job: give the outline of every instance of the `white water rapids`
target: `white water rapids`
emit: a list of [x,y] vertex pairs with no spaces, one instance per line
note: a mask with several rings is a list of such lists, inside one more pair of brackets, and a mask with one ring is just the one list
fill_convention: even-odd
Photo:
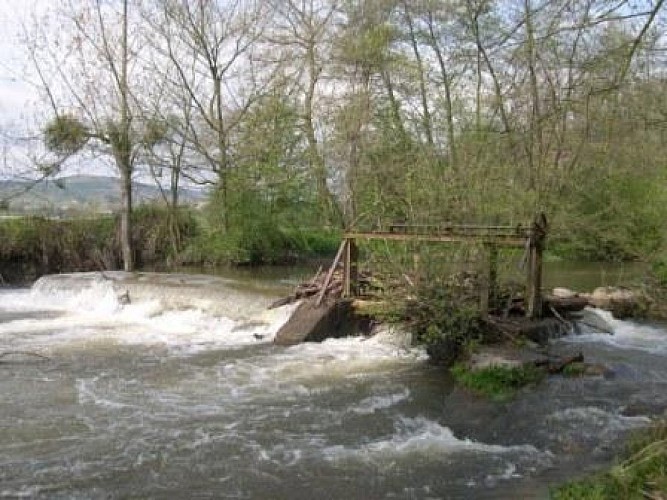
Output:
[[[553,379],[507,403],[490,403],[454,387],[444,372],[427,364],[423,350],[411,348],[405,336],[388,330],[371,338],[355,337],[283,348],[272,345],[272,338],[291,313],[291,307],[268,311],[266,307],[280,291],[273,286],[201,276],[107,273],[90,273],[42,278],[30,289],[0,289],[0,352],[16,352],[0,359],[0,497],[55,498],[518,498],[542,496],[550,484],[584,468],[608,462],[625,432],[648,423],[648,414],[624,415],[628,405],[667,404],[667,334],[660,328],[615,321],[616,336],[584,335],[557,344],[563,349],[580,348],[593,360],[612,364],[616,378]],[[48,361],[25,353],[47,355]]]

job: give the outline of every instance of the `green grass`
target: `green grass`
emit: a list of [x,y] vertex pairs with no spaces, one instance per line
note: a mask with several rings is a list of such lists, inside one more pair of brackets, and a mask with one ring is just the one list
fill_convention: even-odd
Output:
[[631,439],[623,458],[621,462],[606,472],[565,484],[552,491],[551,496],[553,500],[633,500],[637,499],[662,500],[667,498],[667,420],[656,423],[648,429],[640,431]]
[[562,372],[564,376],[569,377],[580,377],[586,374],[586,367],[585,363],[575,362],[569,364],[564,367]]
[[512,396],[523,387],[539,383],[545,376],[544,371],[532,366],[511,367],[505,366],[492,366],[478,370],[471,370],[461,362],[453,366],[450,371],[458,383],[478,393],[496,400],[503,400]]

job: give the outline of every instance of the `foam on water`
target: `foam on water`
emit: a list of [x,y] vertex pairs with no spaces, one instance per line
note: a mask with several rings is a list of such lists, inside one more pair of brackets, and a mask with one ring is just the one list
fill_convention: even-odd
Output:
[[634,349],[661,355],[667,355],[667,332],[663,329],[630,321],[618,320],[608,311],[599,309],[590,309],[612,328],[613,332],[612,335],[602,333],[586,333],[581,335],[565,337],[565,340],[569,342],[588,342],[592,341],[605,343],[614,347],[622,349]]
[[355,407],[351,411],[358,414],[371,414],[389,408],[409,399],[410,395],[410,391],[406,389],[402,391],[383,396],[372,396],[364,399]]
[[613,432],[645,426],[651,422],[650,418],[643,416],[626,416],[604,410],[598,407],[590,406],[584,407],[574,407],[556,411],[547,417],[547,422],[563,424],[567,424],[573,428],[581,428],[582,426],[591,429],[591,433],[597,433],[605,431]]
[[392,460],[405,455],[425,455],[430,457],[460,453],[468,453],[530,455],[536,459],[541,456],[544,460],[550,457],[550,453],[542,452],[531,445],[506,446],[487,444],[464,438],[457,438],[449,428],[429,419],[419,417],[417,418],[400,418],[396,423],[396,432],[389,438],[375,441],[358,446],[334,446],[327,449],[325,453],[330,460],[350,459],[373,460],[381,459]]
[[[30,290],[3,290],[0,295],[0,320],[4,312],[7,318],[0,323],[0,346],[6,345],[12,348],[31,348],[48,349],[70,344],[101,341],[123,344],[163,345],[174,351],[189,354],[212,348],[240,346],[271,341],[276,332],[292,313],[295,305],[267,311],[264,306],[265,297],[257,296],[258,305],[243,306],[252,301],[252,294],[240,292],[226,286],[226,282],[214,282],[214,293],[207,292],[208,280],[201,283],[195,277],[190,281],[180,278],[186,284],[183,289],[162,287],[163,276],[153,277],[150,283],[134,284],[132,303],[125,303],[118,290],[131,284],[130,279],[114,280],[100,273],[79,273],[70,275],[49,276],[38,280]],[[210,304],[215,301],[221,302],[234,315],[215,314]],[[200,287],[189,297],[194,285]]]

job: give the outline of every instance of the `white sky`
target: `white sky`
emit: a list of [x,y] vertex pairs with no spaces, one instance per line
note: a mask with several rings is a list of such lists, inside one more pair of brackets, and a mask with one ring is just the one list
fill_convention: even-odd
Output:
[[26,66],[26,62],[23,55],[23,47],[20,41],[20,35],[22,23],[31,13],[40,11],[48,5],[48,0],[0,0],[0,122],[14,121],[25,117],[26,109],[36,98],[36,93],[32,87],[26,83],[23,75]]
[[[26,72],[30,70],[30,63],[26,59],[24,46],[21,40],[24,23],[30,24],[30,20],[33,15],[42,15],[53,2],[52,0],[0,0],[0,142],[3,156],[0,160],[0,178],[23,177],[31,177],[33,169],[30,157],[30,150],[34,150],[36,144],[15,138],[25,136],[27,130],[35,126],[35,111],[39,105],[37,89],[29,83]],[[92,162],[82,157],[79,162],[73,162],[62,174],[67,175],[86,173],[92,175],[116,175],[103,161],[96,160]]]

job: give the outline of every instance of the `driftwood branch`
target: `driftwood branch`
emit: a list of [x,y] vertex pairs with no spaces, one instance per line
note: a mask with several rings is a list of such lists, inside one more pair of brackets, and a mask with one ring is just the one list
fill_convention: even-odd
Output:
[[334,260],[327,274],[322,287],[318,295],[315,305],[316,307],[320,305],[323,299],[330,282],[342,256],[349,243],[348,239],[343,241],[341,244]]
[[584,363],[584,357],[582,353],[578,354],[573,356],[561,358],[550,358],[546,360],[537,362],[534,364],[538,367],[545,367],[550,374],[558,374],[563,372],[566,367],[574,363]]
[[51,358],[47,356],[35,352],[25,351],[7,351],[0,353],[0,363],[4,361],[1,359],[10,356],[26,356],[39,358],[43,360],[51,360]]

